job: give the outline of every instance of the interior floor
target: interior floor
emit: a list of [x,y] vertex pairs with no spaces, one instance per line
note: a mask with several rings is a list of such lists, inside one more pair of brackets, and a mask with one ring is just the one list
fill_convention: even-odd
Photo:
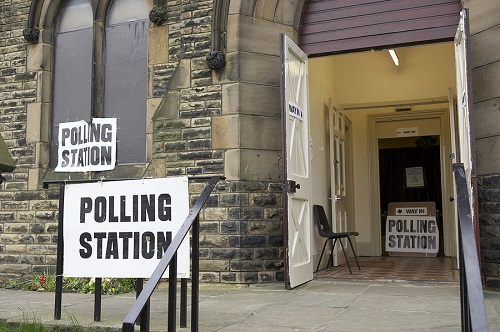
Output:
[[325,268],[313,274],[315,278],[348,279],[375,280],[437,281],[442,282],[459,282],[459,272],[457,266],[457,259],[449,257],[405,257],[382,256],[378,257],[358,257],[361,271],[359,271],[353,258],[349,261],[352,271],[350,275],[347,265],[343,264],[339,266]]

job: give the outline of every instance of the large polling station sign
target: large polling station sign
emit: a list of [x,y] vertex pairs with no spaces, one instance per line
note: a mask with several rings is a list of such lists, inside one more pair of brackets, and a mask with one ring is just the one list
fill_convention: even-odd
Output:
[[116,118],[94,118],[90,124],[85,121],[79,121],[63,123],[59,123],[58,142],[58,163],[55,169],[56,172],[73,172],[102,171],[114,169],[116,162],[116,141],[117,125]]
[[386,226],[386,252],[393,252],[418,253],[433,254],[437,254],[439,249],[439,230],[435,216],[427,216],[427,207],[413,208],[415,207],[407,208],[403,207],[396,209],[396,215],[387,217]]
[[[64,275],[71,277],[98,277],[149,278],[189,213],[188,182],[187,177],[166,178],[102,182],[66,185],[64,197],[63,223],[64,255]],[[177,255],[177,275],[181,278],[189,278],[189,235],[182,242]]]

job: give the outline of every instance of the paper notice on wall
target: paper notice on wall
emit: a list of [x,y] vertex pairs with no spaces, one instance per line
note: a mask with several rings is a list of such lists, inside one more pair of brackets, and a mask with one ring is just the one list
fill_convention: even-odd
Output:
[[79,121],[63,123],[59,123],[58,142],[58,163],[55,172],[78,172],[111,170],[115,168],[116,160],[116,142],[117,122],[116,118],[95,118],[90,124],[85,121]]

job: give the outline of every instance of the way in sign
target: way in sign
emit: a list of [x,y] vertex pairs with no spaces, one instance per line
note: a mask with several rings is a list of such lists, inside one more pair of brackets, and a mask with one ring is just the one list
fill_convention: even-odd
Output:
[[427,215],[427,208],[423,207],[425,208],[400,208],[396,209],[396,215]]

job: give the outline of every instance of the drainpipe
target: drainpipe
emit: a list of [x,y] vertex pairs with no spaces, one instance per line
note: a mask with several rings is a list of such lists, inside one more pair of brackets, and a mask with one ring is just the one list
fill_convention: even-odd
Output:
[[212,50],[206,56],[206,60],[208,65],[210,69],[215,70],[223,68],[226,64],[225,55],[223,51],[221,51],[221,27],[220,29],[222,13],[223,8],[222,3],[223,0],[214,0],[213,25],[213,46]]
[[41,9],[43,0],[32,0],[30,7],[28,19],[27,26],[23,31],[23,35],[25,40],[29,43],[34,44],[38,43],[40,30],[39,29],[37,22],[39,22]]
[[166,0],[154,0],[154,2],[153,9],[150,11],[149,16],[150,21],[155,25],[158,26],[162,24],[166,21],[167,17],[167,15]]

